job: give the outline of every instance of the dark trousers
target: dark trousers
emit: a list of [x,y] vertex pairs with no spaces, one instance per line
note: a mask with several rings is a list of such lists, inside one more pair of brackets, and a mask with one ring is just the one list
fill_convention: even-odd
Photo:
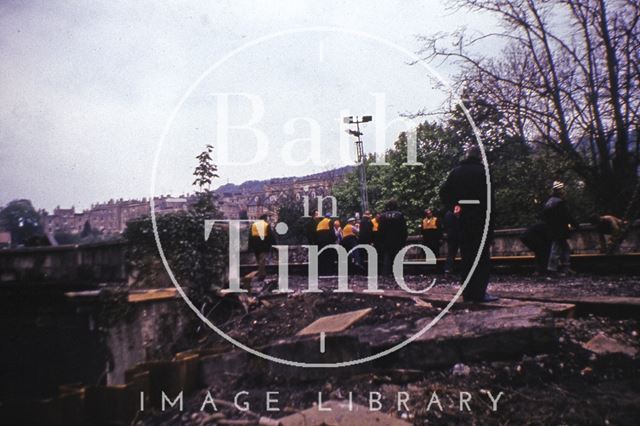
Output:
[[437,230],[426,230],[422,232],[423,240],[423,244],[427,247],[432,251],[436,258],[440,256],[440,232]]
[[258,266],[258,271],[257,278],[260,279],[264,279],[266,276],[266,264],[267,252],[256,252],[258,251],[254,252],[256,258],[256,262]]
[[[358,270],[362,269],[362,265],[361,254],[360,250],[354,250],[349,256],[349,265],[354,264]],[[354,236],[350,236],[343,239],[342,244],[344,248],[348,251],[352,250],[352,249],[358,245],[358,239]]]
[[401,247],[385,247],[383,254],[383,275],[388,276],[392,275],[393,271],[393,263],[395,258],[399,251],[400,251]]
[[[331,276],[337,274],[337,264],[338,256],[336,250],[333,248],[328,248],[318,255],[318,272],[319,276]],[[329,245],[331,244],[325,244],[320,246],[319,245],[319,250]]]
[[[472,218],[462,225],[462,238],[460,247],[462,260],[462,282],[467,279],[477,255],[481,243],[484,223],[480,219]],[[489,248],[491,239],[487,238],[476,267],[468,281],[462,296],[468,300],[480,300],[484,298],[488,286],[491,266]]]
[[454,268],[454,264],[455,258],[459,250],[460,246],[460,242],[458,238],[447,238],[447,257],[444,268],[445,272],[452,272]]
[[[326,276],[332,274],[332,249],[328,249],[318,255],[318,272],[320,276]],[[320,250],[326,246],[326,245],[319,245],[318,248]]]
[[537,272],[543,273],[546,272],[548,264],[550,249],[550,243],[544,247],[534,251],[536,267]]
[[552,240],[549,257],[548,264],[548,270],[552,272],[558,271],[558,268],[565,269],[569,269],[570,265],[570,255],[571,249],[566,239],[562,238],[558,239]]

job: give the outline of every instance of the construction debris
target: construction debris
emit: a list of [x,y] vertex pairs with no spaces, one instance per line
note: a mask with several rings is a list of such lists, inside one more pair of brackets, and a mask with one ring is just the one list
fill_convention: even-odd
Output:
[[586,349],[599,355],[614,354],[623,354],[632,358],[636,356],[638,350],[631,346],[623,344],[601,333],[599,333],[582,346]]

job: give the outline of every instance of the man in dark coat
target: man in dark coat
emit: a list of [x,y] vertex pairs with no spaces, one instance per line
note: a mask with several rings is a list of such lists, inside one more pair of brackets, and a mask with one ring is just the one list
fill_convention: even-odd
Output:
[[263,280],[266,276],[266,257],[275,242],[273,231],[267,221],[268,217],[267,215],[262,215],[258,221],[254,222],[251,226],[249,240],[249,250],[254,252],[258,266],[258,273],[257,278]]
[[452,273],[454,268],[454,262],[460,247],[460,240],[461,234],[459,220],[461,209],[459,205],[455,205],[453,211],[448,209],[443,220],[444,224],[444,231],[446,235],[447,247],[447,257],[444,269],[444,273]]
[[[550,273],[565,272],[573,272],[570,268],[570,247],[567,241],[572,228],[577,229],[579,225],[570,213],[566,202],[564,199],[564,183],[555,180],[552,187],[552,195],[545,204],[542,215],[548,231],[551,244],[547,269]],[[563,269],[560,272],[559,268]]]
[[373,225],[370,211],[365,211],[362,217],[359,230],[358,241],[361,244],[373,244]]
[[378,236],[378,245],[382,248],[383,256],[383,275],[391,275],[394,260],[398,252],[404,247],[407,237],[407,229],[406,220],[403,214],[398,210],[398,206],[396,200],[390,200],[385,206],[386,211],[380,214]]
[[[363,244],[374,245],[374,224],[372,220],[371,212],[367,210],[364,213],[361,220],[359,228],[358,240],[358,244]],[[360,249],[360,259],[367,259],[366,262],[368,262],[368,256],[365,254],[364,249]],[[380,268],[380,263],[378,263],[378,268]],[[364,268],[364,261],[363,266]]]
[[[478,147],[472,147],[467,150],[465,157],[456,168],[451,171],[446,181],[440,190],[440,196],[447,209],[451,209],[462,200],[473,201],[469,204],[461,204],[460,218],[462,269],[463,284],[469,274],[480,248],[484,231],[487,208],[487,187],[485,170],[481,160],[481,154]],[[498,299],[486,294],[490,272],[490,259],[489,248],[493,227],[490,222],[489,230],[476,267],[463,292],[464,301],[479,302],[493,301]],[[493,192],[490,198],[493,202]]]
[[[326,213],[324,218],[321,218],[316,225],[316,243],[318,247],[318,251],[329,245],[336,244],[336,237],[334,231],[334,221],[331,217],[331,213]],[[318,259],[318,270],[320,276],[327,276],[335,273],[337,255],[335,251],[336,250],[328,249],[319,254]]]
[[308,218],[305,227],[305,232],[307,240],[309,245],[317,245],[316,236],[316,228],[318,223],[321,219],[319,213],[316,208],[312,213],[310,218]]

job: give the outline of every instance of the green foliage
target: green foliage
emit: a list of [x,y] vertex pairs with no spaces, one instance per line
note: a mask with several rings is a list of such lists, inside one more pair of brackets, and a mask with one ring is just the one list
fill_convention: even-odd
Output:
[[195,180],[192,184],[201,190],[210,189],[213,179],[219,177],[217,173],[217,167],[213,162],[211,155],[213,151],[213,145],[207,144],[204,151],[197,156],[198,164],[194,171]]
[[55,241],[60,245],[64,245],[77,244],[79,243],[81,239],[80,235],[76,234],[72,234],[67,232],[55,232],[53,236],[54,236]]
[[[477,103],[466,102],[483,142],[489,165],[492,187],[495,193],[495,203],[493,210],[495,225],[500,228],[527,226],[538,221],[543,204],[549,196],[553,180],[562,180],[567,186],[567,198],[574,214],[580,220],[585,220],[595,208],[593,202],[583,183],[560,156],[548,148],[526,144],[520,139],[509,134],[499,126],[501,115],[489,105],[477,100]],[[460,109],[456,109],[444,124],[425,122],[417,127],[417,161],[422,164],[418,166],[407,165],[407,134],[401,133],[393,148],[386,153],[387,166],[373,166],[374,157],[370,156],[366,164],[367,170],[370,206],[375,211],[382,211],[386,200],[396,198],[409,223],[410,229],[417,231],[424,209],[431,208],[437,211],[443,208],[439,195],[439,191],[451,169],[455,167],[462,155],[465,147],[476,144],[476,137],[466,117]],[[359,171],[355,170],[342,182],[333,188],[341,213],[349,215],[360,210],[359,189]]]
[[[370,206],[374,212],[381,212],[387,200],[394,198],[398,201],[400,209],[404,212],[412,227],[416,227],[426,207],[440,208],[439,188],[446,178],[448,172],[461,155],[461,147],[455,144],[450,135],[441,125],[425,122],[416,128],[417,142],[417,161],[423,165],[407,165],[407,134],[401,133],[393,148],[387,151],[385,160],[389,165],[375,165],[373,156],[369,157],[366,163]],[[359,172],[357,169],[348,175],[345,181],[335,186],[333,192],[337,199],[340,210],[348,215],[360,210],[359,191]]]
[[88,237],[88,236],[97,234],[99,232],[93,230],[90,224],[89,220],[88,220],[84,222],[83,229],[80,235],[83,238]]
[[34,208],[30,200],[22,199],[12,201],[3,209],[0,212],[0,229],[3,229],[11,233],[12,244],[17,246],[27,243],[29,239],[43,235],[43,231],[40,225],[40,214]]
[[[228,247],[227,232],[218,227],[214,227],[209,238],[205,242],[204,235],[204,221],[211,218],[210,214],[194,211],[156,215],[158,236],[168,263],[175,277],[180,284],[196,292],[203,292],[209,290],[213,287],[220,287],[225,275],[228,262]],[[156,268],[163,268],[159,263],[159,256],[152,225],[151,218],[146,217],[129,222],[123,236],[131,242],[128,258],[131,265],[143,277],[153,276],[156,272]]]
[[[228,262],[228,231],[218,226],[214,226],[208,239],[204,239],[204,226],[206,220],[223,218],[216,205],[215,194],[210,189],[213,178],[217,177],[215,166],[211,157],[212,147],[208,144],[204,152],[197,156],[198,164],[194,171],[195,180],[194,184],[200,190],[196,192],[197,200],[189,211],[159,215],[155,215],[159,240],[168,263],[177,281],[196,299],[205,293],[221,286],[225,281]],[[123,236],[131,243],[128,258],[131,267],[138,272],[138,276],[148,278],[141,285],[154,285],[152,277],[162,268],[150,217],[145,217],[128,223]]]
[[194,207],[197,211],[204,212],[217,212],[216,199],[216,194],[211,189],[211,185],[214,178],[218,178],[217,167],[214,163],[211,156],[213,151],[213,147],[207,143],[204,151],[197,156],[198,164],[193,173],[195,178],[193,185],[198,188],[196,192],[198,199]]

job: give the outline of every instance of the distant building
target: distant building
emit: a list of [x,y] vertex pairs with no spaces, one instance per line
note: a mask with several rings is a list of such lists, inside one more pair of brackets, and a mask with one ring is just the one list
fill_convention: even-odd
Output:
[[[128,222],[150,214],[150,204],[144,197],[142,200],[109,200],[108,202],[95,204],[81,213],[76,213],[74,207],[67,209],[56,207],[52,214],[43,213],[42,220],[45,232],[52,235],[57,233],[78,234],[84,229],[85,223],[89,222],[90,228],[104,234],[118,234],[124,231]],[[192,200],[184,197],[179,198],[165,196],[154,199],[155,213],[162,214],[180,211],[186,211]]]
[[[277,220],[277,212],[282,201],[292,197],[301,202],[305,193],[312,201],[319,196],[329,196],[334,185],[343,179],[351,171],[353,167],[345,167],[302,177],[277,178],[264,181],[249,181],[240,185],[226,184],[216,190],[218,207],[226,219],[239,219],[244,216],[254,221],[264,214],[269,214],[273,220]],[[123,232],[128,222],[141,217],[150,215],[150,202],[144,198],[140,200],[110,200],[105,203],[97,203],[82,212],[76,212],[74,207],[64,209],[59,206],[54,209],[52,214],[42,212],[42,224],[47,235],[53,235],[57,233],[80,234],[88,221],[91,228],[104,234],[118,234]],[[154,198],[154,209],[156,214],[162,214],[186,211],[195,201],[195,197],[191,195],[176,197],[166,195]]]
[[86,220],[84,213],[76,213],[73,206],[68,209],[64,209],[57,206],[51,215],[44,213],[42,219],[44,229],[46,233],[52,233],[61,232],[73,234],[81,232],[84,225],[84,221]]
[[[277,211],[282,201],[292,197],[302,203],[303,196],[308,195],[309,199],[314,201],[318,197],[331,195],[333,186],[343,180],[348,173],[352,171],[352,166],[345,167],[302,177],[276,178],[264,181],[249,181],[239,185],[227,184],[217,189],[219,208],[227,219],[238,219],[245,211],[248,219],[254,220],[265,214],[269,214],[273,220],[277,220]],[[311,206],[315,207],[313,201]]]

